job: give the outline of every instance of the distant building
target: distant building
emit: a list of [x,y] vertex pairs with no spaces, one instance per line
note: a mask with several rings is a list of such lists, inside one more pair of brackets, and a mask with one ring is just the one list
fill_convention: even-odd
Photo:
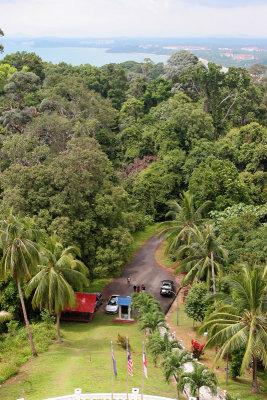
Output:
[[232,57],[235,60],[254,60],[255,58],[253,54],[233,54]]
[[181,46],[169,45],[167,46],[163,46],[163,49],[174,50],[186,50],[191,51],[196,50],[194,51],[200,50],[204,50],[206,51],[211,49],[204,46]]

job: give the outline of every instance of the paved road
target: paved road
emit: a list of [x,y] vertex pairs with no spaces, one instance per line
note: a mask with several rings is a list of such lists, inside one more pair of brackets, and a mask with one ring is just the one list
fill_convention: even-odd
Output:
[[[160,291],[161,281],[165,279],[170,279],[175,280],[172,273],[171,273],[159,265],[155,260],[154,256],[157,248],[163,239],[157,239],[157,235],[155,235],[140,249],[129,264],[124,269],[120,277],[115,279],[107,285],[103,291],[104,299],[113,294],[118,294],[122,296],[132,295],[133,291],[133,284],[139,285],[144,284],[146,287],[146,292],[153,294],[156,299],[160,302],[162,309],[165,314],[168,310],[174,298],[164,297],[160,295]],[[128,275],[131,279],[131,284],[127,285],[127,279]]]

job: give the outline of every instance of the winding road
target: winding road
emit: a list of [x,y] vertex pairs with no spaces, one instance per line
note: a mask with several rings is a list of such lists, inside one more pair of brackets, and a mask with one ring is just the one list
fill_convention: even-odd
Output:
[[[131,261],[123,270],[119,278],[115,278],[104,288],[103,293],[104,299],[106,299],[113,294],[118,294],[122,296],[127,296],[133,294],[133,285],[139,285],[144,284],[146,288],[146,293],[150,293],[160,302],[163,312],[167,312],[173,300],[173,297],[164,297],[160,295],[161,280],[170,279],[175,281],[174,275],[166,269],[158,264],[155,259],[155,253],[158,247],[164,238],[158,239],[156,234],[146,242],[144,246],[140,248]],[[128,286],[127,277],[131,277],[131,282]],[[176,291],[178,288],[178,284],[176,284]]]

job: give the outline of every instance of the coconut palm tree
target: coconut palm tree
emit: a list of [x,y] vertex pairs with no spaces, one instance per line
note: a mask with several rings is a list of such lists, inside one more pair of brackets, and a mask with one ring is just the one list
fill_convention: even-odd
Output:
[[213,291],[216,293],[215,277],[215,273],[221,274],[222,270],[221,266],[227,258],[227,250],[221,245],[218,242],[212,231],[211,226],[207,226],[202,229],[195,227],[192,231],[192,240],[190,244],[181,246],[177,253],[177,257],[180,261],[179,265],[176,271],[177,273],[187,272],[187,273],[182,282],[182,287],[193,281],[197,278],[201,279],[205,278],[209,288],[210,285],[210,280],[212,276]]
[[159,327],[163,326],[167,328],[167,326],[165,322],[165,315],[161,312],[157,310],[156,310],[142,314],[139,320],[139,326],[141,330],[144,330],[149,329],[150,333],[152,333],[159,329]]
[[194,368],[192,372],[183,372],[180,374],[178,382],[179,390],[183,391],[186,385],[188,385],[190,392],[190,396],[195,396],[199,400],[199,392],[201,387],[204,386],[208,387],[215,395],[217,387],[217,382],[215,374],[211,371],[208,370],[206,366],[200,364],[193,361]]
[[177,396],[178,400],[179,400],[179,394],[181,385],[180,381],[180,377],[183,372],[183,365],[188,362],[187,355],[190,354],[186,351],[176,351],[172,352],[168,352],[170,353],[162,360],[162,365],[166,381],[167,381],[168,383],[173,375],[177,383]]
[[5,281],[10,273],[17,285],[25,322],[34,357],[38,355],[37,354],[32,337],[22,292],[21,283],[30,279],[36,272],[36,268],[39,258],[38,246],[36,242],[37,234],[38,233],[33,227],[32,220],[29,218],[15,217],[10,210],[5,219],[0,222],[0,244],[3,254],[0,264],[0,275]]
[[251,269],[247,266],[242,266],[240,275],[227,276],[222,279],[229,285],[231,292],[229,296],[219,296],[224,298],[224,303],[213,312],[207,319],[201,327],[199,331],[201,333],[208,330],[208,341],[205,347],[221,346],[220,351],[217,353],[215,361],[227,354],[245,347],[245,351],[241,367],[241,373],[252,363],[253,372],[252,389],[252,393],[259,393],[257,382],[257,360],[261,360],[264,366],[267,367],[267,319],[266,315],[267,307],[267,287],[266,283],[267,275],[267,267],[256,267]]
[[55,233],[47,241],[44,249],[41,253],[41,262],[38,266],[38,272],[29,282],[26,289],[26,294],[28,297],[33,290],[34,292],[32,302],[33,308],[48,309],[50,313],[56,313],[57,317],[57,332],[58,342],[62,342],[60,334],[60,317],[62,312],[66,306],[73,307],[77,304],[74,289],[82,291],[83,287],[89,284],[86,277],[88,270],[82,262],[75,258],[76,255],[80,256],[80,252],[78,248],[72,246],[64,249],[61,243],[57,241]]
[[177,339],[171,340],[169,340],[169,334],[167,331],[162,338],[158,331],[155,332],[149,335],[149,340],[148,347],[150,351],[152,354],[154,365],[156,366],[159,355],[163,355],[164,359],[165,358],[167,354],[171,352],[174,349],[182,349],[182,347],[180,343]]
[[167,245],[166,250],[166,254],[175,254],[179,248],[181,244],[189,244],[191,239],[192,228],[196,228],[199,224],[203,223],[203,218],[202,216],[205,210],[210,203],[210,201],[205,202],[204,204],[197,209],[195,209],[194,204],[194,196],[188,191],[180,195],[181,200],[179,204],[177,201],[171,200],[168,203],[170,210],[166,215],[167,218],[171,218],[171,220],[162,223],[162,226],[165,227],[162,231],[159,236],[160,237],[166,234]]

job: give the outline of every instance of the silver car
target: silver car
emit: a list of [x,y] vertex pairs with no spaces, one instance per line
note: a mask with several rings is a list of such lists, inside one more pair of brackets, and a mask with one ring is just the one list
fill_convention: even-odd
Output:
[[105,312],[108,314],[115,314],[117,313],[119,308],[118,303],[118,299],[119,295],[111,295],[107,303],[105,308]]

